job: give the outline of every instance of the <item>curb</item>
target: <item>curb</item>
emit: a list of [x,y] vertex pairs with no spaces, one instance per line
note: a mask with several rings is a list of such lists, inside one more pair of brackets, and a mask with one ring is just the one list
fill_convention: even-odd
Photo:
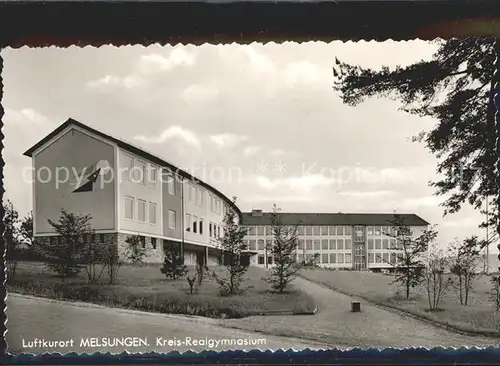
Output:
[[318,309],[318,305],[316,305],[316,306],[313,310],[309,311],[304,311],[282,310],[272,310],[265,312],[261,312],[249,313],[249,316],[267,316],[286,315],[290,315],[288,316],[297,315],[314,315],[317,313]]
[[480,336],[498,339],[500,337],[500,333],[487,331],[467,331],[455,326],[439,322],[407,311],[396,307],[378,302],[359,295],[354,295],[338,289],[326,283],[309,279],[298,274],[298,277],[325,287],[331,290],[353,298],[356,298],[383,309],[404,315],[412,318],[435,326],[457,334],[475,337],[480,337]]

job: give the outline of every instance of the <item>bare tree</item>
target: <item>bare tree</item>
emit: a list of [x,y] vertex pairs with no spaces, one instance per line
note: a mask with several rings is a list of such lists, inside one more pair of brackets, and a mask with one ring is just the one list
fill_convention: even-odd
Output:
[[[223,236],[220,240],[222,255],[221,265],[226,268],[226,276],[220,276],[214,271],[212,275],[216,281],[219,287],[219,292],[224,296],[239,293],[241,285],[243,281],[243,277],[249,266],[243,265],[241,260],[243,250],[247,249],[246,244],[243,243],[243,239],[246,234],[246,230],[239,226],[236,219],[236,214],[233,209],[228,209],[224,217]],[[233,197],[233,203],[236,203],[236,197]]]
[[280,214],[281,209],[274,205],[271,215],[271,227],[273,238],[272,244],[266,246],[267,252],[273,256],[274,260],[275,266],[270,269],[270,274],[265,280],[272,285],[273,290],[282,293],[286,288],[295,278],[296,273],[301,269],[305,267],[310,266],[314,263],[315,258],[298,262],[297,259],[298,235],[298,226],[284,225]]
[[450,278],[446,276],[446,273],[449,268],[450,259],[447,253],[436,245],[433,245],[429,250],[427,265],[424,275],[424,280],[430,311],[436,311],[440,310],[439,305],[443,295],[449,288],[451,283]]
[[425,266],[424,257],[428,249],[430,243],[434,241],[437,236],[437,232],[434,227],[424,230],[420,236],[414,238],[413,233],[410,227],[406,225],[404,219],[401,215],[395,214],[393,219],[390,222],[394,229],[390,232],[385,234],[396,239],[396,247],[391,249],[398,251],[396,261],[391,262],[394,269],[394,281],[391,283],[401,283],[405,288],[406,299],[410,298],[410,290],[420,284],[424,278],[424,270]]
[[500,287],[499,276],[492,276],[490,279],[492,286],[491,290],[489,292],[489,298],[495,306],[495,310],[497,313],[500,309]]
[[7,202],[3,204],[5,214],[3,219],[5,228],[3,237],[6,245],[6,253],[5,253],[7,269],[7,278],[10,279],[14,277],[18,266],[20,238],[21,238],[18,227],[19,219],[19,215],[13,204],[9,199]]
[[454,255],[453,263],[451,265],[450,271],[454,276],[454,286],[457,290],[460,303],[463,307],[468,305],[469,296],[474,284],[474,279],[478,276],[477,269],[480,263],[480,249],[484,246],[483,241],[479,240],[477,236],[473,236],[463,240],[461,243],[457,242],[452,244],[452,251]]

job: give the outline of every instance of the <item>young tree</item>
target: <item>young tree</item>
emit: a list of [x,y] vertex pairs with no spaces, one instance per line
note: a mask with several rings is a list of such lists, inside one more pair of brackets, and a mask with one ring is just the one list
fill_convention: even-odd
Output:
[[20,245],[20,235],[18,227],[19,219],[19,214],[15,209],[11,201],[7,200],[3,205],[5,215],[3,219],[5,228],[3,237],[6,245],[6,251],[5,255],[7,268],[7,278],[14,278],[18,264]]
[[119,256],[118,251],[116,246],[111,245],[106,247],[104,257],[104,264],[108,278],[109,284],[114,284],[117,282],[119,270],[123,263]]
[[446,273],[449,268],[449,257],[447,253],[436,245],[432,245],[429,249],[429,254],[427,262],[427,266],[424,273],[424,280],[430,311],[435,311],[440,310],[439,305],[440,302],[444,293],[448,290],[451,283],[449,278],[446,277]]
[[[243,239],[247,232],[237,223],[236,213],[231,208],[226,211],[224,219],[223,230],[223,236],[220,240],[221,249],[223,254],[222,266],[225,268],[226,276],[220,276],[214,271],[212,275],[216,281],[219,287],[219,291],[223,296],[240,293],[244,275],[249,268],[241,263],[242,253],[246,249],[246,244],[243,243]],[[233,197],[233,203],[236,203],[236,197]]]
[[33,242],[33,215],[32,211],[30,211],[27,216],[22,219],[20,223],[20,233],[25,243],[31,247]]
[[186,265],[182,262],[181,247],[175,243],[168,243],[165,247],[165,256],[163,266],[160,271],[165,274],[167,278],[174,280],[182,277],[186,275],[188,271]]
[[[413,139],[417,142],[423,142],[430,151],[440,160],[437,169],[441,179],[431,183],[439,196],[447,197],[442,205],[445,209],[445,215],[458,212],[464,203],[469,203],[480,210],[486,198],[496,197],[499,191],[495,181],[495,166],[497,155],[495,125],[493,116],[495,111],[492,101],[494,88],[493,80],[495,55],[494,38],[468,38],[436,41],[438,48],[432,59],[390,69],[384,66],[377,70],[370,69],[337,61],[334,67],[334,89],[339,92],[344,103],[354,106],[371,97],[382,96],[401,102],[401,109],[411,114],[437,120],[436,126],[429,131],[423,132]],[[489,225],[497,229],[495,223],[499,222],[499,206],[491,212],[488,222],[482,222],[481,227]]]
[[56,239],[56,243],[49,242],[40,246],[41,250],[47,266],[63,278],[74,276],[78,274],[85,265],[89,263],[88,256],[89,252],[82,238],[91,232],[91,216],[87,214],[86,215],[70,213],[61,208],[61,215],[58,222],[47,220],[57,235]]
[[480,263],[480,249],[483,245],[482,241],[480,241],[476,235],[471,237],[467,238],[461,243],[454,243],[452,246],[452,251],[454,255],[453,263],[452,261],[450,271],[455,276],[454,285],[457,290],[460,303],[463,306],[467,306],[471,290],[473,290],[474,280],[478,276],[477,269]]
[[489,292],[489,298],[495,306],[495,310],[496,312],[500,311],[500,285],[499,276],[492,276],[490,279],[492,286],[491,290]]
[[270,269],[270,273],[266,281],[270,283],[273,290],[282,293],[295,278],[296,273],[302,268],[313,265],[315,258],[308,260],[306,259],[300,263],[297,261],[298,231],[297,227],[283,224],[279,208],[274,204],[271,216],[271,224],[273,239],[273,243],[267,247],[268,253],[272,255],[274,259],[275,266]]
[[138,264],[142,263],[146,254],[146,251],[144,239],[139,235],[132,236],[127,236],[125,240],[126,245],[125,250],[125,257],[127,261],[133,264]]
[[397,259],[393,264],[395,277],[393,283],[401,283],[404,287],[407,301],[410,296],[410,290],[420,284],[423,280],[425,264],[424,258],[430,244],[434,241],[437,236],[437,232],[435,228],[425,229],[421,235],[416,238],[413,237],[413,233],[410,227],[405,224],[404,218],[400,215],[395,214],[391,224],[394,228],[394,231],[386,234],[396,239],[397,247],[392,249],[398,250]]

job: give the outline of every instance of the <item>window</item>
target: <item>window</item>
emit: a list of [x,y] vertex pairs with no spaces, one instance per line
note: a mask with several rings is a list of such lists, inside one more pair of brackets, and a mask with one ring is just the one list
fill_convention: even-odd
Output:
[[273,257],[272,256],[268,256],[268,262],[266,262],[270,265],[272,265],[273,261]]
[[248,249],[249,247],[248,240],[242,240],[242,243],[245,249]]
[[389,227],[387,226],[383,226],[382,229],[382,233],[383,235],[387,235],[391,234],[389,232]]
[[272,227],[268,226],[266,226],[266,236],[271,236],[273,235],[272,231]]
[[272,240],[268,239],[266,241],[266,248],[270,249],[268,250],[272,249]]
[[136,166],[134,170],[135,174],[134,175],[134,182],[137,183],[145,184],[147,174],[146,169],[146,163],[142,161],[138,160],[136,162]]
[[49,238],[49,241],[50,245],[55,245],[56,241],[56,238],[52,236]]
[[131,180],[132,174],[132,173],[134,166],[133,158],[130,156],[124,155],[123,158],[123,178],[127,180]]
[[390,229],[392,237],[393,236],[397,236],[397,228],[394,226],[393,225]]
[[344,226],[344,235],[352,235],[352,227],[350,226]]
[[151,244],[153,249],[156,249],[157,241],[157,239],[155,238],[151,238]]
[[371,235],[369,236],[373,235],[374,230],[373,226],[368,226],[367,229],[367,235]]
[[305,235],[310,235],[308,236],[312,235],[313,230],[311,226],[306,226],[305,229]]
[[[83,234],[82,235],[82,242],[87,243],[88,237],[89,236],[85,233]],[[59,237],[58,237],[59,239],[61,238]]]
[[382,248],[385,249],[389,249],[389,240],[387,239],[383,239],[382,242]]
[[58,245],[62,245],[62,237],[61,236],[57,236],[57,243]]
[[350,253],[346,253],[345,256],[345,263],[351,263],[351,255]]
[[212,237],[212,223],[209,223],[209,237]]
[[358,242],[363,242],[365,241],[364,234],[364,227],[362,226],[355,226],[354,231],[354,241],[360,243]]
[[328,250],[329,248],[328,243],[328,239],[323,239],[322,241],[321,239],[321,244],[322,250]]
[[142,200],[138,200],[138,221],[144,223],[146,222],[146,201]]
[[258,245],[257,250],[264,250],[264,241],[263,239],[259,239],[258,241]]
[[323,236],[327,236],[328,234],[328,226],[321,226],[321,235]]
[[381,228],[380,226],[376,226],[375,228],[374,226],[374,231],[376,236],[380,236],[381,234]]
[[167,190],[169,195],[175,195],[175,181],[174,177],[169,175],[167,178]]
[[352,240],[350,239],[346,239],[345,242],[345,247],[346,251],[348,249],[352,249]]
[[313,231],[313,235],[318,236],[321,234],[320,227],[318,226],[314,226]]
[[203,218],[198,219],[200,220],[199,223],[199,233],[202,234],[203,234]]
[[201,207],[205,207],[205,192],[204,190],[200,190],[201,198]]
[[328,262],[328,254],[322,254],[321,258],[321,262],[324,264],[327,264]]
[[374,253],[368,253],[368,262],[370,263],[374,263]]
[[336,235],[344,235],[344,227],[342,226],[336,226]]
[[337,261],[339,264],[343,264],[344,262],[344,257],[343,253],[339,253],[337,256]]
[[252,250],[256,250],[256,240],[254,239],[250,239],[249,242],[249,249]]
[[330,253],[330,262],[331,264],[335,264],[336,262],[336,253]]
[[265,228],[262,226],[258,226],[257,229],[257,235],[260,236],[264,236],[265,232]]
[[337,249],[339,250],[343,250],[344,248],[344,240],[342,239],[338,239],[337,242]]
[[259,255],[258,258],[258,264],[260,265],[264,265],[264,257],[263,255]]
[[303,250],[304,248],[304,241],[303,239],[299,239],[298,242],[298,248],[299,250]]
[[336,235],[336,230],[335,226],[329,226],[329,235],[331,236]]
[[149,166],[149,170],[148,183],[147,181],[148,186],[153,187],[151,188],[156,188],[157,182],[157,172],[156,168],[150,165]]
[[388,252],[384,252],[383,255],[383,260],[385,263],[389,262],[389,254]]
[[336,240],[334,239],[330,239],[329,242],[330,246],[330,250],[336,250]]
[[219,225],[217,228],[217,237],[220,238],[221,236],[221,228]]
[[298,225],[298,230],[297,235],[303,236],[304,234],[304,226],[300,225],[299,227]]
[[192,223],[193,233],[197,233],[197,223],[198,217],[193,215],[192,218]]
[[256,228],[255,226],[251,226],[250,228],[249,226],[248,232],[247,232],[249,236],[255,236],[256,234]]
[[369,250],[373,250],[374,248],[374,240],[372,239],[368,239],[368,244],[367,242],[368,248]]
[[314,248],[314,250],[320,250],[321,248],[321,244],[320,240],[313,240]]
[[150,223],[154,225],[157,224],[157,215],[156,217],[157,210],[157,206],[155,203],[149,202],[149,217]]
[[390,262],[393,264],[397,263],[396,262],[396,253],[391,253],[390,256]]
[[210,205],[210,211],[213,212],[214,212],[214,199],[212,195],[209,195]]
[[297,259],[298,263],[303,263],[304,261],[304,255],[302,254],[298,254],[298,255]]
[[195,186],[191,184],[190,184],[189,188],[190,192],[189,195],[190,193],[190,200],[191,202],[195,202],[196,200],[196,195]]
[[375,249],[381,249],[381,239],[375,239]]
[[213,236],[211,237],[216,238],[217,232],[217,225],[213,224]]
[[308,239],[307,241],[306,239],[306,250],[312,250],[313,248],[312,240]]
[[378,253],[376,254],[375,255],[376,263],[381,263],[382,259],[380,254]]
[[105,235],[103,234],[99,234],[99,241],[100,243],[104,243],[105,241]]
[[168,210],[168,224],[170,229],[175,229],[176,227],[176,212],[172,210]]
[[403,241],[401,240],[397,240],[397,248],[401,250],[404,249]]
[[202,193],[203,193],[201,189],[200,188],[196,188],[196,201],[197,205],[202,206]]
[[145,248],[146,247],[146,243],[145,238],[144,236],[140,236],[139,239],[139,240],[141,244],[142,248]]
[[92,243],[96,243],[96,235],[94,234],[90,234],[90,242]]
[[185,223],[186,231],[191,231],[191,214],[186,213],[185,216]]
[[132,197],[125,197],[125,219],[132,220],[134,220],[134,198]]
[[390,249],[394,250],[397,249],[396,244],[396,239],[390,239]]

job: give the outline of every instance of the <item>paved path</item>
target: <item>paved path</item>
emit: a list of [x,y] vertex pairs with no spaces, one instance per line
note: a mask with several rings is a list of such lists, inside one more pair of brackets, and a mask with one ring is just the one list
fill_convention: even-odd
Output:
[[258,316],[242,319],[229,319],[220,321],[221,325],[236,327],[240,329],[254,330],[276,334],[287,334],[291,336],[316,340],[334,345],[365,348],[370,347],[380,348],[391,347],[409,347],[413,346],[434,347],[440,346],[447,347],[475,346],[479,347],[498,346],[500,339],[490,339],[482,337],[463,336],[404,315],[361,302],[362,306],[362,313],[350,313],[350,303],[352,298],[300,277],[294,281],[294,285],[307,292],[315,298],[319,306],[319,312],[313,316]]
[[[6,336],[10,354],[16,354],[22,352],[37,354],[43,352],[56,352],[64,354],[70,352],[86,353],[103,352],[120,353],[127,350],[132,353],[156,351],[162,353],[174,350],[182,352],[189,350],[197,351],[208,350],[219,351],[233,349],[245,350],[256,349],[272,350],[283,349],[325,348],[325,346],[313,341],[307,341],[284,337],[263,335],[252,332],[220,327],[216,320],[201,318],[149,313],[112,308],[107,308],[90,304],[63,302],[14,294],[9,294],[7,300],[8,331]],[[149,343],[149,346],[141,345],[137,347],[116,346],[118,347],[82,345],[81,340],[89,340],[93,337],[140,337]],[[73,346],[69,343],[63,347],[42,347],[29,348],[25,346],[36,338],[65,341],[73,340]],[[211,348],[208,343],[195,345],[196,341],[203,342],[207,339],[211,341],[217,340],[248,341],[265,340],[265,344],[249,345],[215,345]],[[165,345],[157,345],[157,336],[167,341]],[[169,340],[181,341],[181,345],[167,345]]]

